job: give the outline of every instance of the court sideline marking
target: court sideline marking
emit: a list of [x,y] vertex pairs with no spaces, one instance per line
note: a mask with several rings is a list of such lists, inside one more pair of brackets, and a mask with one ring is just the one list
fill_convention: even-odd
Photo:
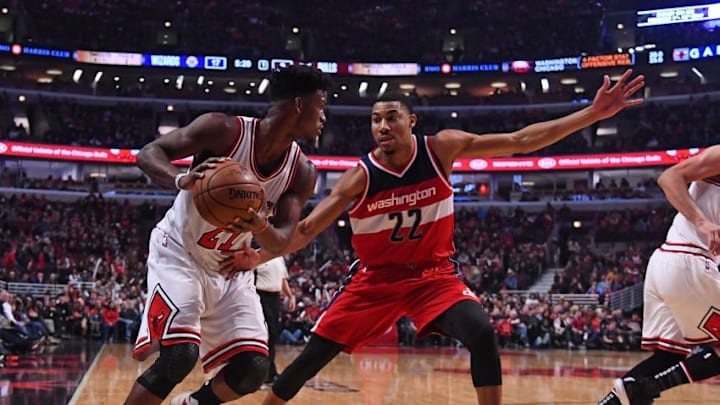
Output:
[[101,356],[105,350],[107,346],[106,344],[103,344],[102,348],[98,351],[94,359],[89,368],[85,373],[80,383],[77,387],[73,395],[67,405],[75,405],[80,397],[80,392],[82,392],[91,374],[95,368]]

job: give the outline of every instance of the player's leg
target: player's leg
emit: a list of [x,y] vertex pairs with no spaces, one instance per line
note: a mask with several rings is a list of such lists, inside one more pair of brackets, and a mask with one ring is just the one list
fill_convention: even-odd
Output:
[[262,405],[277,405],[285,403],[295,396],[302,386],[342,351],[351,352],[385,333],[401,316],[403,307],[398,297],[402,296],[403,285],[395,285],[391,283],[376,283],[381,275],[371,272],[356,272],[359,266],[356,261],[351,268],[352,277],[347,280],[344,289],[334,297],[332,302],[318,320],[313,329],[313,333],[304,350],[280,375],[273,385],[271,390]]
[[464,299],[457,302],[431,322],[428,326],[434,330],[439,331],[448,336],[458,339],[471,353],[471,372],[473,384],[477,395],[478,405],[501,405],[501,392],[502,378],[500,358],[494,330],[487,314],[480,304],[474,300]]
[[234,400],[258,390],[267,376],[269,364],[267,340],[268,336],[260,300],[253,287],[250,273],[245,273],[228,281],[218,273],[203,272],[202,282],[205,287],[205,297],[207,308],[201,320],[203,339],[201,350],[201,359],[204,372],[209,373],[218,367],[222,367],[213,377],[194,392],[184,392],[173,398],[171,404],[218,404]]
[[700,345],[693,350],[691,355],[644,379],[639,381],[633,387],[633,382],[620,381],[625,389],[657,390],[658,393],[680,385],[701,381],[720,374],[720,358],[716,350],[709,346],[720,342],[720,290],[720,275],[714,262],[690,255],[681,255],[687,264],[682,268],[671,272],[666,276],[673,284],[664,291],[668,304],[676,316],[676,320],[686,341]]
[[266,382],[270,383],[276,378],[278,374],[275,361],[276,342],[280,332],[280,314],[282,305],[279,293],[277,293],[258,291],[260,298],[264,316],[268,331],[269,365],[269,370]]
[[263,401],[263,405],[279,405],[284,404],[295,396],[307,381],[312,378],[324,367],[343,350],[344,345],[332,341],[313,333],[304,349],[297,358],[294,359],[291,364],[286,367],[273,384],[271,390]]
[[136,404],[140,405],[151,404],[161,404],[174,388],[179,383],[191,372],[195,365],[199,356],[199,346],[194,343],[180,343],[161,347],[159,357],[135,382],[130,393],[125,401],[125,405]]
[[[649,259],[644,287],[644,307],[642,337],[642,345],[643,349],[652,351],[652,355],[636,365],[623,376],[620,380],[631,382],[646,377],[652,376],[675,364],[686,357],[691,352],[691,346],[686,343],[680,325],[676,320],[676,316],[666,298],[667,285],[674,282],[673,269],[680,268],[684,271],[690,271],[685,262],[685,255],[663,252],[657,249]],[[601,405],[618,405],[626,401],[627,393],[618,388],[618,381],[616,380],[613,389],[597,403]],[[645,395],[650,397],[656,393],[649,393]]]
[[193,268],[183,249],[168,238],[160,231],[156,229],[151,233],[148,263],[148,295],[141,326],[133,355],[135,359],[143,360],[152,352],[160,350],[159,357],[135,382],[125,402],[126,405],[136,404],[140,405],[159,404],[167,397],[174,387],[184,379],[194,367],[199,357],[200,333],[200,315],[203,310],[202,291],[197,275],[197,270]]

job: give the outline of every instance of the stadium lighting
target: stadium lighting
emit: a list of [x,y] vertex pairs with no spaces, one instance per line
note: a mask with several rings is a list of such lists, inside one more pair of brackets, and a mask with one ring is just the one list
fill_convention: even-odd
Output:
[[140,78],[139,76],[138,82],[143,83],[145,82],[145,79],[142,75]]
[[251,96],[252,92],[250,89],[246,89],[245,92],[245,94],[249,96],[250,94]]
[[449,32],[450,32],[451,35],[455,35],[457,32],[458,31],[454,28],[450,28]]
[[167,20],[165,21],[164,22],[164,27],[167,28],[171,28],[172,26],[172,25],[171,21]]
[[461,84],[457,82],[450,82],[448,83],[447,83],[443,86],[447,89],[457,89],[461,88]]
[[415,85],[411,83],[401,83],[398,87],[402,90],[411,90],[415,89]]
[[584,87],[580,86],[576,86],[574,89],[574,92],[580,94],[580,93],[584,93],[585,91]]
[[541,78],[540,82],[541,86],[542,92],[545,93],[549,92],[550,87],[549,82],[550,81],[546,78]]
[[502,82],[498,81],[499,82],[493,82],[491,83],[491,87],[496,88],[503,88],[507,87],[507,83],[506,82]]
[[175,82],[175,86],[177,90],[181,90],[183,86],[184,80],[184,75],[178,75]]
[[73,74],[73,81],[76,83],[78,83],[82,76],[83,72],[83,70],[81,69],[76,69]]
[[9,65],[3,64],[5,65],[0,65],[0,70],[7,71],[15,71],[16,69],[17,68],[13,65]]
[[199,75],[201,76],[198,76],[197,81],[197,85],[201,86],[204,82],[205,77],[203,75]]
[[95,85],[99,82],[103,75],[103,71],[98,71],[94,77],[93,81],[93,85]]
[[452,111],[450,115],[451,117],[452,118],[458,118],[458,113],[454,111],[453,112]]
[[339,97],[338,93],[333,93],[333,98],[338,98]]
[[207,83],[208,86],[212,86],[214,83],[214,81],[212,80],[208,80]]
[[163,81],[163,83],[167,85],[168,84],[170,83],[170,79],[168,78],[164,78]]
[[19,95],[18,97],[18,101],[20,102],[24,102],[26,101],[26,97],[23,95]]
[[624,24],[620,23],[618,23],[617,26],[616,26],[618,30],[623,30],[624,28]]
[[388,83],[386,82],[382,82],[378,93],[378,97],[382,97],[385,93],[386,92],[388,87]]
[[300,28],[298,27],[293,27],[292,29],[292,33],[295,34],[299,34],[300,32]]
[[55,76],[59,76],[63,74],[62,70],[58,69],[49,69],[45,71],[48,75]]
[[691,71],[698,77],[703,85],[706,84],[706,79],[704,75],[700,70],[695,67],[692,67]]
[[665,72],[661,72],[660,75],[663,78],[673,78],[678,76],[678,72],[676,71],[663,71]]
[[368,84],[369,83],[364,81],[360,83],[359,87],[358,92],[361,97],[365,97],[367,93]]
[[118,82],[120,81],[120,77],[118,76],[116,76],[113,78],[114,82]]
[[573,78],[564,78],[559,82],[564,85],[572,85],[577,84],[577,79]]
[[2,7],[1,11],[3,15],[4,14],[8,14],[9,13],[9,9],[6,7]]
[[346,87],[348,86],[344,84],[340,86],[341,90],[346,91],[348,87]]
[[344,228],[346,225],[346,221],[341,219],[337,221],[337,226],[341,228]]
[[267,88],[269,84],[269,80],[267,78],[263,78],[258,87],[258,94],[264,94],[264,93]]
[[575,220],[577,221],[573,221],[572,226],[574,227],[572,228],[578,229],[582,227],[582,223],[583,222]]
[[526,82],[522,81],[521,80],[520,85],[521,91],[526,91],[527,86]]
[[253,82],[249,82],[249,86],[252,88],[254,88],[256,86],[256,82],[252,81]]
[[172,105],[168,105],[167,104],[166,109],[169,112],[173,112],[174,110],[174,106]]

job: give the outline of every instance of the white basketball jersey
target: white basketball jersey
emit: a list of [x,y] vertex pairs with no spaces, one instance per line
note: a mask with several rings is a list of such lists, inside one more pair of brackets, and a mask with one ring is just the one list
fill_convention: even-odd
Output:
[[[177,195],[172,206],[156,226],[171,238],[181,244],[198,265],[207,271],[219,271],[218,262],[226,258],[220,251],[239,249],[250,243],[252,237],[251,233],[238,234],[218,228],[202,219],[193,202],[191,191],[181,190]],[[249,167],[260,181],[265,191],[267,216],[272,216],[279,199],[292,183],[298,161],[302,152],[294,141],[286,153],[283,161],[269,176],[262,176],[255,161],[254,144],[255,136],[260,120],[250,117],[237,117],[239,128],[236,141],[227,156]],[[252,272],[247,272],[248,281],[252,282]]]
[[[709,221],[720,225],[720,178],[710,178],[699,181],[691,183],[688,191],[690,195]],[[667,235],[667,241],[671,242],[691,244],[699,247],[708,250],[708,241],[699,234],[695,226],[679,212],[675,217]]]

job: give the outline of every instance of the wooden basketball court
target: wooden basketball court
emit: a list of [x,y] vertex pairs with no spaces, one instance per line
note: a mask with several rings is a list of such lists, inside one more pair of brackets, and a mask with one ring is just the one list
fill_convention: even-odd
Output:
[[[361,404],[366,405],[398,404],[429,405],[452,404],[475,404],[475,398],[469,373],[469,357],[465,350],[445,349],[400,350],[392,348],[370,348],[364,352],[351,355],[341,355],[304,388],[292,403],[299,405]],[[503,352],[504,382],[504,404],[512,405],[573,404],[596,404],[598,399],[608,391],[612,381],[645,355],[644,353],[545,351]],[[70,404],[79,405],[121,404],[135,379],[154,359],[141,363],[136,362],[130,358],[131,346],[126,344],[109,344],[103,348],[79,386]],[[681,387],[667,393],[655,404],[716,404],[720,395],[720,380],[708,383]],[[204,381],[205,377],[199,367],[172,393],[195,389]],[[279,347],[278,365],[281,370],[300,350],[296,348]],[[259,392],[234,402],[234,404],[260,404],[265,393]]]

